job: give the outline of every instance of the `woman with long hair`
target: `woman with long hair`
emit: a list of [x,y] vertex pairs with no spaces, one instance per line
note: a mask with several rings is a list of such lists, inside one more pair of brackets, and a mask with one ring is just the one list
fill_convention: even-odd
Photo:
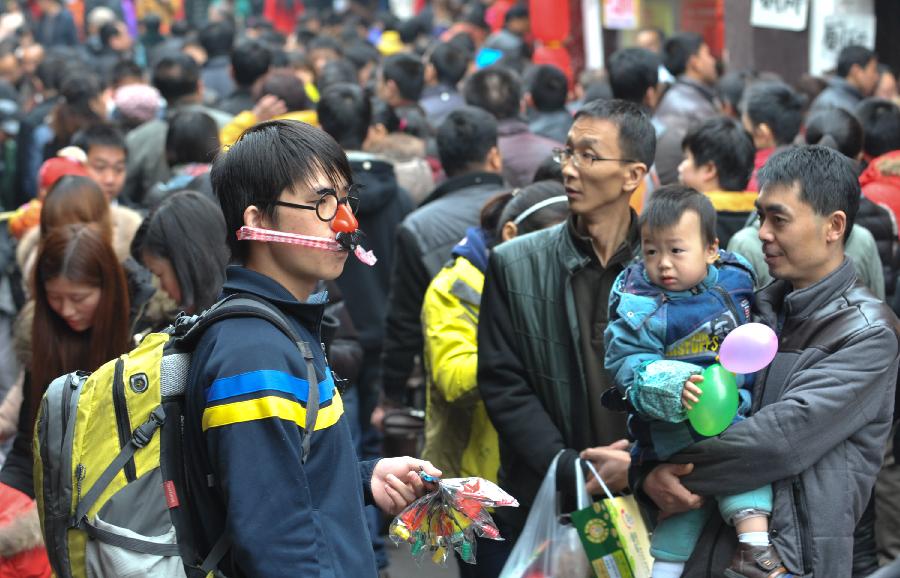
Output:
[[[22,366],[27,368],[14,394],[21,402],[16,433],[12,449],[0,471],[0,548],[5,553],[0,559],[0,575],[50,576],[50,568],[42,542],[34,497],[32,470],[32,447],[34,423],[41,398],[48,384],[58,376],[77,370],[91,371],[129,349],[128,292],[124,273],[104,233],[97,225],[73,224],[54,228],[42,239],[33,278],[33,319],[30,325],[31,343],[30,359],[22,359]],[[28,323],[20,320],[18,326],[28,331]],[[3,403],[4,411],[10,411],[10,404]]]
[[226,242],[227,230],[223,214],[217,202],[196,191],[180,191],[165,199],[145,220],[139,229],[132,246],[132,255],[159,278],[162,289],[188,313],[200,312],[212,305],[218,297],[224,281],[229,252]]

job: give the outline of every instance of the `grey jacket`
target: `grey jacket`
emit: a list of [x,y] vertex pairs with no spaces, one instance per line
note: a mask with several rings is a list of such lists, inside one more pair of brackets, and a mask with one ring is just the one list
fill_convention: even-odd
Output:
[[[674,457],[672,461],[694,464],[694,472],[682,479],[688,489],[701,495],[734,494],[772,483],[775,502],[770,527],[770,535],[787,568],[798,577],[846,577],[851,575],[854,529],[870,498],[890,429],[898,364],[897,318],[859,283],[849,259],[836,270],[813,286],[790,293],[790,283],[778,280],[758,293],[757,309],[765,322],[779,328],[779,351],[771,365],[758,376],[754,396],[754,414],[716,438],[700,442]],[[735,531],[715,515],[707,525],[686,568],[684,577],[720,576],[736,544]]]
[[838,108],[843,109],[853,114],[857,105],[862,101],[864,97],[857,89],[852,87],[844,78],[836,77],[829,80],[829,86],[818,95],[810,107],[809,114],[834,108]]
[[[156,183],[168,181],[172,175],[166,160],[165,145],[168,124],[167,120],[156,119],[143,124],[129,132],[126,138],[128,152],[126,181],[120,198],[128,204],[138,206],[142,205],[145,195]],[[215,120],[220,130],[231,120],[232,115],[197,104],[184,104],[169,110],[166,118],[171,118],[175,113],[183,111],[198,111],[207,113]]]
[[719,114],[719,102],[713,89],[689,78],[682,76],[667,90],[655,112],[655,117],[668,128],[673,126],[688,127]]

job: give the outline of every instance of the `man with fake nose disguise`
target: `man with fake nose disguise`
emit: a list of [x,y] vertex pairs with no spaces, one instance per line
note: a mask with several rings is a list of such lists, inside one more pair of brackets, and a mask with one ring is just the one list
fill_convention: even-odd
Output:
[[[314,292],[317,282],[339,276],[349,252],[372,265],[375,257],[360,248],[358,223],[353,213],[358,201],[346,156],[334,140],[321,130],[297,121],[270,121],[248,130],[213,166],[211,180],[224,212],[233,265],[228,268],[223,295],[247,294],[270,303],[289,319],[303,343],[295,344],[270,323],[259,318],[229,318],[213,325],[198,343],[192,362],[186,401],[187,475],[200,522],[197,547],[208,552],[224,532],[230,537],[230,549],[219,569],[229,576],[293,576],[322,575],[376,577],[377,571],[372,550],[358,546],[370,543],[363,506],[371,503],[394,515],[426,491],[419,471],[439,477],[441,473],[428,462],[406,457],[359,462],[356,456],[341,398],[323,349],[319,330],[327,296]],[[311,384],[308,362],[313,362],[316,384]]]

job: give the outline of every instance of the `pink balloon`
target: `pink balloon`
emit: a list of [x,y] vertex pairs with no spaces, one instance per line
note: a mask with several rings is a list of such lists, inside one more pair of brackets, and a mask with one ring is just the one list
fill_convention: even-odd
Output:
[[722,366],[735,374],[749,374],[760,370],[767,366],[774,358],[778,349],[778,338],[772,329],[764,324],[756,323],[750,323],[738,327],[726,336],[721,345],[719,352],[719,360]]

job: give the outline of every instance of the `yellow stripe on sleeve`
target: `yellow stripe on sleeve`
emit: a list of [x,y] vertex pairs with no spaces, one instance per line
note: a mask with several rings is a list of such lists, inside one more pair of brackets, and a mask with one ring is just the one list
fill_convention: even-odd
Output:
[[[299,427],[305,427],[306,409],[299,403],[277,396],[268,396],[231,403],[208,407],[204,411],[202,419],[202,430],[239,423],[271,418],[278,418],[296,423]],[[339,393],[335,390],[331,404],[326,407],[320,408],[316,419],[315,430],[325,429],[336,424],[343,413],[343,404]]]

